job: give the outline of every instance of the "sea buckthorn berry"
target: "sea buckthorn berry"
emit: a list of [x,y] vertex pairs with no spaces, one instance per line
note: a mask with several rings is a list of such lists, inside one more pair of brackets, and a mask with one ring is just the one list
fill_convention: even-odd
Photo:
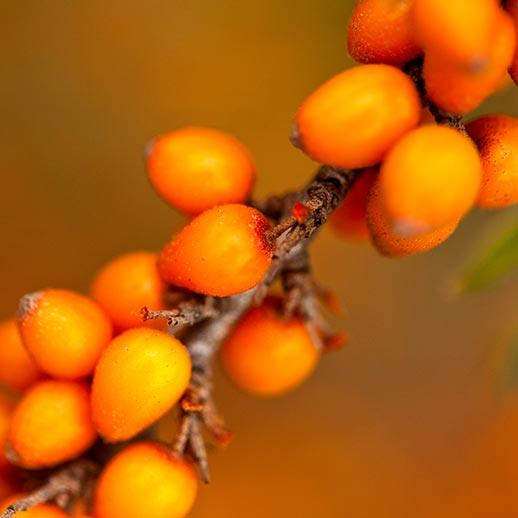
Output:
[[[55,505],[43,503],[35,506],[20,514],[24,518],[69,518],[69,515],[57,506]],[[19,500],[26,496],[25,494],[16,494],[18,495],[11,496],[0,503],[0,513],[5,511],[9,505],[16,503]]]
[[159,255],[149,252],[134,252],[118,257],[104,266],[94,279],[90,292],[91,296],[101,307],[110,318],[118,332],[130,328],[145,325],[155,327],[162,325],[162,321],[153,320],[143,323],[140,312],[144,306],[152,308],[156,310],[165,309],[164,299],[166,290],[166,286],[159,275],[156,264]]
[[197,478],[191,465],[173,456],[170,450],[160,444],[149,442],[139,442],[126,448],[110,461],[101,474],[96,488],[94,506],[96,518],[114,518],[118,517],[131,518],[181,518],[187,515],[193,506],[197,491]]
[[518,203],[518,118],[506,115],[487,115],[474,120],[467,125],[467,131],[478,147],[482,159],[483,173],[481,186],[476,203],[482,208],[502,208]]
[[421,107],[415,86],[409,78],[400,70],[392,66],[380,64],[371,64],[358,66],[340,73],[326,82],[308,97],[297,112],[294,126],[293,141],[312,159],[335,167],[356,168],[371,166],[381,161],[384,155],[399,138],[419,123]]
[[110,340],[112,333],[112,326],[107,316],[95,302],[85,296],[66,290],[48,289],[22,297],[19,310],[19,324],[23,342],[40,369],[56,378],[74,379],[90,375],[93,370],[102,350]]
[[369,240],[370,236],[366,219],[366,214],[367,202],[370,190],[377,176],[377,169],[372,168],[361,172],[359,177],[352,186],[345,199],[332,215],[329,221],[331,228],[340,236],[346,239],[356,241],[362,241]]
[[92,389],[92,413],[95,426],[104,439],[111,442],[129,439],[156,421],[177,402],[189,383],[191,371],[191,360],[186,348],[176,339],[161,331],[142,327],[129,330],[116,337],[104,351],[95,370]]
[[233,382],[243,390],[257,396],[270,397],[282,394],[296,387],[309,377],[316,365],[320,355],[304,324],[300,318],[284,319],[281,314],[281,298],[268,297],[261,306],[253,308],[243,317],[222,347],[221,358],[224,369]]
[[12,319],[0,323],[0,382],[11,389],[16,390],[24,390],[38,380],[43,375],[40,371],[24,346],[20,334],[16,320]]
[[416,254],[428,251],[436,247],[445,241],[455,230],[457,226],[457,222],[444,225],[423,235],[404,237],[395,234],[391,227],[390,222],[383,209],[379,186],[379,182],[376,182],[370,192],[367,208],[367,220],[371,236],[372,243],[381,254],[390,257],[398,257]]
[[27,391],[14,409],[8,430],[6,450],[10,461],[24,468],[38,469],[55,465],[72,459],[80,455],[92,445],[96,437],[95,429],[91,420],[90,397],[87,385],[81,382],[48,380],[38,383]]
[[267,232],[270,228],[270,224],[263,214],[253,208],[237,204],[230,204],[216,207],[205,212],[195,218],[187,225],[165,246],[160,255],[158,263],[159,271],[165,282],[207,295],[220,296],[227,296],[246,291],[259,283],[270,265],[273,247],[268,238]]
[[250,194],[255,176],[255,167],[249,152],[237,139],[225,133],[211,129],[195,127],[187,127],[167,134],[154,141],[149,151],[147,167],[152,184],[161,196],[176,209],[193,216],[220,204],[244,202]]
[[415,40],[410,13],[414,0],[360,0],[354,10],[349,22],[347,38],[348,50],[351,56],[357,61],[363,63],[382,63],[394,65],[401,65],[415,58],[421,51],[420,47]]
[[413,20],[417,39],[423,46],[426,53],[431,52],[437,55],[439,59],[455,63],[466,69],[475,71],[483,69],[489,58],[491,41],[497,31],[496,27],[498,14],[500,10],[497,0],[414,0],[413,11]]
[[499,89],[511,64],[516,42],[515,28],[509,16],[503,12],[499,12],[497,18],[498,28],[491,42],[486,65],[482,70],[466,70],[458,65],[444,60],[440,55],[430,52],[426,54],[424,63],[423,74],[429,98],[438,106],[444,110],[458,114],[464,114],[477,108],[482,101]]
[[470,139],[454,129],[444,126],[426,125],[418,128],[406,135],[392,148],[382,166],[380,173],[380,186],[382,201],[394,232],[402,236],[425,234],[435,229],[459,220],[473,205],[480,186],[482,167],[476,147]]
[[[518,0],[509,0],[506,4],[506,8],[511,16],[515,27],[515,31],[518,36]],[[518,83],[518,45],[516,45],[514,55],[509,71],[511,77],[517,85]]]

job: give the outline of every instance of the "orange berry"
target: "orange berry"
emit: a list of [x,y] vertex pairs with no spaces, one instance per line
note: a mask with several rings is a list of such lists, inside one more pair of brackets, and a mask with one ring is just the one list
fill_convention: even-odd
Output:
[[191,371],[191,360],[186,348],[175,338],[161,331],[147,328],[134,328],[121,334],[113,340],[103,353],[95,370],[92,389],[92,415],[97,430],[105,439],[112,442],[129,439],[152,424],[170,409],[179,399],[189,383]]
[[330,221],[331,228],[340,236],[346,239],[356,241],[364,241],[369,239],[370,235],[367,224],[366,217],[366,213],[367,201],[370,189],[376,178],[378,170],[373,168],[363,171],[354,183],[341,204],[331,216]]
[[141,309],[145,306],[157,310],[166,309],[164,301],[166,286],[159,274],[156,266],[158,255],[150,252],[134,252],[118,257],[104,266],[94,279],[90,292],[91,296],[101,307],[110,318],[117,331],[145,325],[156,327],[164,322],[151,321],[144,323],[140,314]]
[[476,147],[470,139],[454,129],[444,126],[426,125],[418,128],[406,135],[392,148],[382,166],[380,174],[380,188],[382,201],[394,232],[403,236],[422,234],[459,220],[473,205],[480,186],[482,166]]
[[95,494],[95,518],[141,518],[145,517],[160,518],[181,518],[187,515],[193,506],[197,491],[197,481],[195,473],[191,465],[173,456],[170,450],[160,444],[149,442],[138,442],[126,448],[112,459],[100,475]]
[[91,374],[103,348],[108,344],[112,334],[112,327],[108,318],[97,304],[89,298],[71,291],[51,289],[47,289],[23,297],[20,302],[19,319],[20,330],[24,345],[31,354],[40,369],[56,378],[75,379]]
[[237,139],[225,133],[211,129],[195,127],[187,127],[162,136],[152,143],[148,158],[148,169],[151,182],[160,195],[175,208],[189,215],[196,215],[217,205],[228,203],[240,203],[246,200],[251,191],[255,175],[255,167],[249,152]]
[[438,54],[432,52],[426,53],[423,74],[429,98],[438,106],[444,110],[458,114],[463,114],[473,110],[485,99],[498,90],[507,74],[514,53],[516,37],[514,26],[509,16],[503,12],[498,12],[498,30],[491,41],[486,66],[478,70],[470,70],[464,69],[457,64],[446,61]]
[[90,395],[87,385],[80,382],[48,380],[38,383],[27,391],[14,409],[7,434],[7,450],[10,461],[20,466],[31,469],[38,469],[55,465],[72,459],[80,455],[92,445],[96,437],[90,414]]
[[[507,0],[506,8],[513,20],[514,25],[516,34],[518,35],[518,0]],[[514,55],[509,71],[510,74],[515,83],[518,84],[518,45],[516,45]]]
[[0,381],[12,390],[24,390],[38,380],[42,375],[23,344],[16,320],[12,319],[0,323]]
[[261,306],[253,308],[242,318],[221,349],[221,359],[226,373],[242,390],[257,396],[270,397],[282,394],[296,387],[309,377],[316,365],[320,355],[301,319],[297,318],[286,320],[280,315],[281,299],[269,296]]
[[507,207],[518,202],[518,118],[505,115],[487,115],[474,120],[467,125],[467,132],[477,145],[482,159],[483,169],[482,184],[478,195],[477,204],[484,208],[500,208]]
[[422,235],[403,237],[394,233],[391,227],[390,222],[385,213],[382,204],[382,200],[380,195],[379,182],[376,182],[370,192],[367,208],[367,220],[373,244],[380,253],[389,257],[398,257],[408,255],[416,254],[428,251],[443,243],[456,229],[458,222],[447,224]]
[[400,137],[419,123],[421,109],[420,101],[414,84],[402,71],[392,66],[380,64],[371,64],[358,66],[340,73],[322,85],[305,100],[296,115],[293,138],[305,153],[315,160],[335,167],[356,168],[371,166],[381,161],[384,155]]
[[401,65],[415,58],[421,51],[420,47],[415,40],[411,20],[410,11],[414,0],[360,0],[354,10],[349,22],[347,38],[348,50],[351,56],[357,61],[363,63],[382,63],[394,65]]
[[498,12],[500,11],[497,0],[414,0],[413,13],[413,20],[417,39],[423,46],[426,52],[431,52],[437,55],[440,59],[455,63],[463,68],[474,71],[482,69],[486,64],[489,57],[492,38],[495,37]]
[[[58,507],[59,506],[43,503],[45,504],[39,504],[19,514],[25,518],[68,518],[68,514]],[[0,513],[6,510],[8,506],[15,503],[27,495],[23,494],[16,494],[18,495],[11,496],[0,503]]]
[[159,271],[165,282],[207,295],[220,296],[227,296],[246,291],[259,283],[270,265],[272,253],[272,243],[268,240],[267,232],[270,228],[270,224],[263,214],[253,208],[237,204],[230,204],[216,207],[205,212],[195,218],[187,225],[165,246],[160,255],[158,263]]

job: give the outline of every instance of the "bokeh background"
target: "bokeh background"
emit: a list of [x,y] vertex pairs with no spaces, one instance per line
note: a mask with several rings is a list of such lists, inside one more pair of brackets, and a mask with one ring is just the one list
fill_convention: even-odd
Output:
[[[54,0],[0,0],[0,223],[2,231],[0,262],[0,317],[10,317],[21,294],[48,286],[87,290],[92,275],[105,260],[129,250],[158,248],[185,221],[157,198],[147,181],[143,161],[143,146],[154,136],[185,124],[208,125],[234,133],[253,151],[258,169],[257,196],[296,188],[309,179],[316,166],[287,142],[291,120],[301,100],[326,78],[352,64],[345,51],[345,27],[354,2],[343,0],[94,0],[84,1]],[[315,376],[298,391],[276,400],[260,401],[241,394],[218,372],[217,400],[237,438],[226,450],[212,453],[213,483],[201,489],[192,517],[377,517],[465,516],[518,517],[506,456],[498,454],[501,441],[483,439],[507,403],[495,395],[499,369],[494,367],[494,352],[518,327],[517,281],[504,282],[483,293],[468,297],[452,297],[451,282],[482,236],[518,215],[513,209],[504,214],[472,213],[446,245],[424,256],[399,260],[382,259],[368,246],[344,244],[325,231],[313,247],[314,268],[323,283],[333,287],[346,309],[345,317],[334,321],[352,335],[350,346],[323,359]],[[504,111],[518,116],[518,90],[510,88],[480,108],[480,112]],[[484,511],[479,499],[490,501],[492,512]]]

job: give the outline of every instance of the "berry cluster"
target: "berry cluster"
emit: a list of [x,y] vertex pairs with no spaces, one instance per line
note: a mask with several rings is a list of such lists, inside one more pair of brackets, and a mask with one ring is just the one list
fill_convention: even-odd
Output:
[[502,114],[481,116],[464,126],[460,117],[477,107],[508,80],[508,71],[515,80],[518,62],[515,32],[518,25],[518,1],[508,1],[505,9],[495,0],[411,0],[400,1],[360,0],[349,23],[347,43],[350,55],[362,64],[332,78],[308,98],[297,114],[294,136],[296,143],[315,160],[338,167],[368,168],[342,205],[333,216],[332,225],[346,239],[371,240],[380,252],[389,256],[400,256],[429,250],[448,238],[464,215],[475,205],[482,208],[504,208],[518,202],[518,119]]
[[[303,190],[259,202],[251,198],[256,166],[246,148],[234,138],[216,130],[193,127],[177,130],[156,139],[147,149],[147,169],[152,185],[168,203],[191,219],[157,254],[140,251],[123,255],[104,266],[93,279],[89,296],[61,289],[46,289],[22,297],[17,316],[0,325],[0,381],[18,395],[15,406],[0,400],[0,436],[5,442],[5,452],[0,455],[0,495],[5,518],[25,509],[31,517],[88,516],[99,518],[185,517],[194,503],[197,487],[194,463],[204,480],[209,480],[203,428],[221,445],[230,438],[212,398],[211,361],[219,349],[224,371],[244,391],[259,396],[276,396],[294,388],[310,376],[322,352],[342,345],[345,337],[331,333],[321,315],[322,306],[333,308],[332,297],[313,281],[307,247],[331,214],[331,225],[346,238],[372,241],[381,253],[394,257],[429,250],[449,237],[472,206],[502,208],[518,202],[518,120],[505,115],[483,116],[465,125],[460,117],[500,87],[508,70],[516,80],[515,26],[518,21],[518,1],[510,0],[504,10],[496,0],[360,0],[349,25],[348,45],[351,55],[362,64],[335,76],[307,98],[296,115],[291,141],[323,166]],[[151,439],[154,424],[174,407],[181,415],[176,441],[168,444]],[[37,490],[15,495],[21,489],[29,490],[35,479],[43,485]],[[281,290],[271,286],[278,278]]]

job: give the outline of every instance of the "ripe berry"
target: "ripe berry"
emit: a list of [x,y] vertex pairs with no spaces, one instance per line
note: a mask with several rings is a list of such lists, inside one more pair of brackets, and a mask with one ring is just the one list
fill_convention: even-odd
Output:
[[506,115],[487,115],[474,120],[467,125],[467,131],[478,147],[481,156],[483,167],[483,173],[481,187],[476,201],[479,206],[485,208],[500,208],[507,207],[518,202],[518,118]]
[[23,342],[41,370],[57,378],[74,379],[90,375],[102,350],[111,338],[112,327],[108,318],[97,304],[90,299],[72,291],[49,289],[24,296],[20,301],[19,322]]
[[458,114],[463,114],[473,110],[486,98],[497,91],[505,78],[513,56],[516,38],[514,26],[509,16],[502,12],[498,14],[498,29],[491,42],[486,65],[482,70],[468,70],[444,60],[440,55],[431,52],[426,54],[424,65],[423,74],[429,98],[438,106],[444,110]]
[[22,467],[36,469],[52,466],[72,459],[80,455],[92,445],[96,437],[90,414],[90,397],[88,387],[80,382],[48,380],[40,382],[27,391],[14,409],[8,431],[7,453],[10,461]]
[[[506,8],[511,16],[513,20],[514,25],[516,34],[518,35],[518,0],[509,0],[506,4]],[[515,48],[514,56],[510,67],[509,72],[512,78],[517,85],[518,83],[518,44]]]
[[138,442],[126,448],[112,459],[101,474],[95,493],[95,518],[114,518],[118,517],[131,518],[181,518],[187,515],[193,506],[197,491],[197,480],[193,469],[189,464],[172,456],[170,450],[160,444],[149,442]]
[[428,251],[443,243],[453,233],[457,226],[457,222],[447,224],[422,235],[404,237],[395,234],[391,227],[390,222],[385,213],[382,204],[382,200],[380,195],[379,182],[376,181],[370,192],[367,208],[367,220],[372,242],[378,251],[382,254],[389,257],[398,257],[416,254]]
[[118,332],[130,328],[144,325],[157,326],[156,320],[143,323],[140,313],[141,309],[146,306],[156,310],[165,309],[164,301],[166,286],[159,275],[156,264],[158,258],[157,254],[146,252],[134,252],[119,257],[105,265],[94,279],[90,292],[92,297],[101,307],[110,318]]
[[92,389],[92,413],[95,426],[104,439],[111,442],[129,439],[156,421],[177,402],[189,383],[191,371],[191,360],[186,348],[176,339],[163,332],[147,328],[134,328],[121,334],[113,340],[103,353],[95,370]]
[[367,202],[370,189],[376,178],[378,171],[374,168],[370,168],[362,172],[349,191],[345,199],[332,215],[329,221],[332,229],[340,236],[348,240],[359,241],[364,241],[369,239],[370,235],[367,224],[366,215]]
[[12,319],[0,323],[0,381],[12,390],[24,390],[38,380],[42,375],[23,344],[16,320]]
[[336,167],[351,168],[359,168],[375,165],[401,136],[418,124],[420,118],[421,108],[417,92],[413,83],[403,72],[392,66],[380,64],[372,64],[354,67],[339,74],[326,82],[307,98],[296,114],[293,139],[300,148],[314,160]]
[[153,142],[148,158],[148,169],[151,182],[160,195],[175,208],[193,216],[220,204],[245,202],[250,193],[255,175],[255,168],[248,150],[235,138],[225,133],[211,129],[194,127],[188,127],[170,133],[159,138]]
[[307,379],[314,369],[319,358],[319,353],[301,319],[297,318],[286,320],[280,314],[281,302],[279,298],[269,297],[261,306],[253,308],[244,316],[221,348],[221,358],[226,374],[243,390],[257,396],[270,397],[282,394],[294,388]]
[[267,232],[270,228],[270,224],[262,213],[253,208],[237,204],[219,206],[204,212],[189,223],[165,246],[160,255],[158,263],[159,271],[165,282],[207,295],[220,296],[227,296],[246,291],[259,283],[270,265],[272,253],[272,244],[268,239]]
[[[62,510],[58,506],[44,503],[45,504],[39,504],[25,511],[20,515],[24,518],[69,518],[69,515]],[[0,503],[0,512],[5,511],[9,505],[13,504],[25,496],[25,494],[17,494],[7,498]]]
[[357,5],[349,21],[347,42],[349,54],[357,61],[363,63],[382,63],[394,65],[401,65],[415,58],[421,51],[420,47],[415,40],[412,26],[410,13],[413,0],[360,0]]
[[413,0],[413,20],[417,38],[424,48],[426,53],[430,52],[438,56],[438,59],[449,61],[467,70],[477,71],[482,70],[487,63],[491,42],[497,32],[497,17],[500,10],[497,0]]
[[382,201],[394,233],[405,236],[427,233],[437,228],[459,220],[473,206],[480,184],[482,166],[476,147],[470,139],[454,129],[444,126],[426,125],[418,128],[406,135],[392,148],[382,166],[380,174],[380,188]]

